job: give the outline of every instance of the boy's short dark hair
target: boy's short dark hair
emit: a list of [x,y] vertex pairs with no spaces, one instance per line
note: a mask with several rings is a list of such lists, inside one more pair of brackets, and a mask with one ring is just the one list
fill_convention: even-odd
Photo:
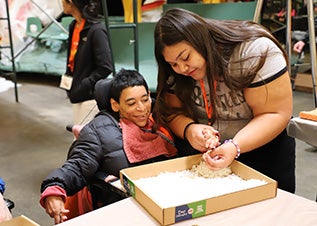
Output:
[[121,69],[114,77],[112,80],[110,90],[110,97],[114,99],[115,101],[119,102],[120,97],[122,92],[125,88],[137,86],[144,86],[147,92],[149,92],[148,86],[144,78],[139,72],[135,70],[131,70]]

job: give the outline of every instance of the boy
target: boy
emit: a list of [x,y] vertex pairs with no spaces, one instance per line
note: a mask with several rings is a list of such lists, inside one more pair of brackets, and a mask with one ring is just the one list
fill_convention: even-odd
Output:
[[[150,162],[164,160],[168,158],[176,156],[177,151],[173,144],[172,138],[167,134],[159,130],[153,131],[154,122],[151,115],[151,99],[147,84],[142,76],[136,71],[122,69],[111,81],[110,89],[109,108],[100,112],[90,123],[83,127],[77,139],[70,148],[67,159],[63,166],[55,170],[42,182],[41,191],[42,193],[40,202],[50,216],[54,218],[56,224],[64,221],[68,219],[66,215],[70,212],[64,205],[67,196],[75,194],[86,186],[90,184],[97,172],[102,172],[108,175],[105,179],[106,182],[119,177],[119,172],[121,169]],[[121,198],[113,198],[115,195],[110,189],[106,197],[112,200],[107,200],[106,205],[116,201]]]

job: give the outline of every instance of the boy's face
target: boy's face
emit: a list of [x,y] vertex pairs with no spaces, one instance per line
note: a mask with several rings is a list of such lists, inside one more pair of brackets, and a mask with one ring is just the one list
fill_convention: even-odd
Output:
[[147,92],[144,86],[136,86],[130,87],[124,89],[121,94],[118,104],[115,100],[111,98],[111,105],[114,112],[119,112],[121,118],[127,119],[133,122],[140,127],[143,127],[147,124],[149,116],[151,112],[151,102],[150,93]]

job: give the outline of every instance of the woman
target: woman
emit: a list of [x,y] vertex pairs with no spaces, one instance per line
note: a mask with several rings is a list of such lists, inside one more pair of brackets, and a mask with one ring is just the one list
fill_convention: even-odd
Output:
[[[295,191],[295,140],[287,136],[285,129],[291,117],[292,111],[292,93],[286,55],[279,43],[266,29],[255,23],[248,21],[226,21],[208,20],[188,11],[181,9],[171,9],[158,22],[155,29],[155,53],[158,64],[158,79],[156,107],[154,111],[154,115],[158,122],[169,127],[177,137],[187,140],[195,150],[205,153],[203,157],[211,169],[216,170],[230,165],[233,160],[238,157],[240,161],[278,181],[278,187],[291,192]],[[222,144],[218,145],[218,130]]]
[[[69,44],[68,48],[66,76],[62,76],[61,84],[64,84],[62,79],[72,80],[68,86],[64,87],[66,90],[71,103],[73,104],[74,124],[82,124],[91,110],[96,106],[93,95],[95,83],[99,80],[108,76],[113,71],[111,53],[109,45],[108,34],[106,28],[101,22],[100,18],[101,12],[99,12],[102,8],[99,3],[99,0],[63,0],[63,5],[64,13],[71,15],[76,19],[70,24],[69,31]],[[97,107],[94,108],[97,112]]]

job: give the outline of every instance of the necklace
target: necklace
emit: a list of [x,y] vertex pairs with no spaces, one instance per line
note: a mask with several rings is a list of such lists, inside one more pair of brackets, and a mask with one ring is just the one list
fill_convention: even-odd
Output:
[[212,107],[211,102],[210,105],[208,103],[206,91],[204,84],[204,82],[202,78],[200,81],[200,84],[202,92],[205,108],[207,114],[208,120],[208,125],[211,125]]

